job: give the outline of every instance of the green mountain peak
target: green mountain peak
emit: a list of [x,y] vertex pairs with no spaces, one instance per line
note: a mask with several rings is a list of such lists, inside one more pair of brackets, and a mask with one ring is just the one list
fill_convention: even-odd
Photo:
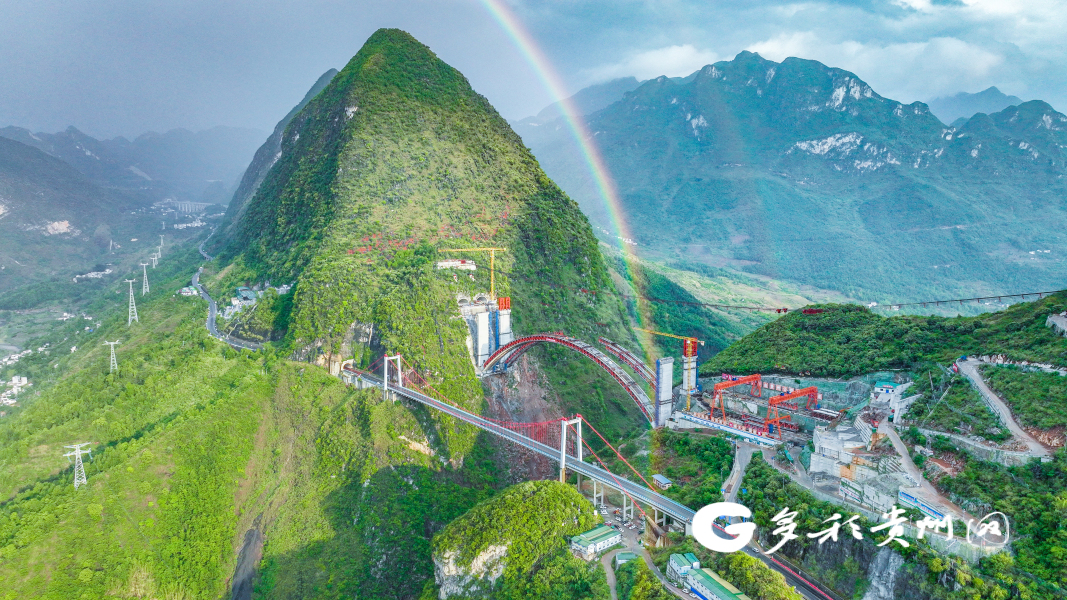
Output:
[[498,296],[515,296],[514,325],[518,334],[561,330],[593,341],[598,334],[629,340],[620,304],[580,291],[608,288],[611,284],[589,223],[576,204],[551,182],[511,128],[462,75],[405,32],[381,29],[286,127],[278,159],[248,205],[222,258],[235,264],[231,276],[244,280],[297,281],[287,330],[298,352],[321,353],[321,361],[333,365],[351,358],[364,365],[382,352],[399,353],[421,369],[450,375],[438,389],[450,399],[480,411],[484,395],[469,358],[466,323],[458,317],[457,296],[490,292],[487,256],[480,252],[439,256],[473,259],[479,268],[473,273],[434,269],[439,248],[497,247],[495,289]]

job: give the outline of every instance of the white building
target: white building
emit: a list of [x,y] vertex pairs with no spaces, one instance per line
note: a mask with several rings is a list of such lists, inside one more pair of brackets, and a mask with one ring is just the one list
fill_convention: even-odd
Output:
[[654,474],[652,477],[655,484],[661,489],[666,490],[673,486],[671,480],[661,474]]
[[436,262],[436,269],[454,269],[474,271],[476,270],[476,264],[473,260],[459,259],[447,259]]
[[667,571],[667,576],[670,580],[681,583],[685,582],[686,578],[692,569],[700,569],[700,563],[696,556],[691,553],[686,553],[685,555],[679,554],[671,554],[668,562]]
[[571,549],[589,561],[593,557],[599,552],[618,544],[622,543],[622,533],[606,525],[603,524],[591,530],[571,538]]

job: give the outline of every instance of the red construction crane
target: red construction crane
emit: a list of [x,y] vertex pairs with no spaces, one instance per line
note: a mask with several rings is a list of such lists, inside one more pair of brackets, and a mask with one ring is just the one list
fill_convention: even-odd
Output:
[[749,384],[751,385],[749,393],[751,396],[758,397],[761,395],[761,390],[762,386],[760,374],[748,375],[750,376],[736,377],[729,380],[723,381],[714,385],[713,398],[709,412],[710,416],[714,416],[714,408],[719,407],[722,413],[722,417],[725,418],[726,413],[722,396],[723,390],[736,386]]
[[775,431],[777,432],[780,440],[782,439],[781,432],[782,427],[780,423],[784,420],[791,420],[790,415],[781,416],[777,408],[781,405],[791,408],[796,407],[788,401],[804,397],[808,397],[806,408],[810,411],[813,404],[818,405],[818,391],[817,387],[812,386],[789,393],[785,393],[770,398],[768,411],[764,422],[770,431],[770,424],[776,425]]

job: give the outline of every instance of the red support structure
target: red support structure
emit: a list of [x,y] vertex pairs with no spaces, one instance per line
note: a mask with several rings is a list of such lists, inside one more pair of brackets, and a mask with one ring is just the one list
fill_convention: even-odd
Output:
[[713,417],[715,408],[718,407],[722,413],[722,417],[725,418],[726,414],[722,393],[726,389],[740,385],[750,385],[750,389],[749,394],[754,397],[759,397],[761,394],[762,382],[760,374],[748,375],[750,376],[736,377],[729,380],[714,384],[712,404],[709,413]]
[[769,408],[765,419],[765,423],[770,429],[770,425],[774,424],[779,440],[783,439],[781,433],[782,425],[782,421],[791,419],[789,415],[779,416],[778,406],[784,406],[794,409],[797,407],[789,403],[790,400],[806,397],[808,398],[807,407],[810,411],[812,404],[818,405],[818,389],[813,386],[772,397],[769,401]]
[[557,344],[578,352],[590,359],[610,374],[625,390],[638,406],[649,422],[655,424],[652,401],[637,381],[604,353],[584,341],[557,332],[531,335],[522,337],[500,347],[487,360],[481,367],[487,371],[499,364],[506,367],[511,364],[523,353],[537,343],[550,343]]

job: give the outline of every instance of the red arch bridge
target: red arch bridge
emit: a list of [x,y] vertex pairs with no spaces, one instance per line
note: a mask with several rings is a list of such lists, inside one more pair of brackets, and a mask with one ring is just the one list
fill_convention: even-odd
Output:
[[[520,423],[500,421],[477,415],[431,395],[445,398],[420,378],[416,370],[406,366],[385,368],[386,379],[347,366],[341,370],[341,377],[345,382],[359,386],[381,388],[387,396],[400,396],[442,412],[560,463],[562,477],[567,469],[593,481],[594,504],[600,503],[606,488],[617,490],[623,495],[623,510],[633,516],[635,510],[659,525],[666,526],[668,518],[683,525],[687,534],[692,534],[692,521],[695,511],[654,491],[635,468],[630,467],[644,485],[630,480],[609,471],[596,453],[582,437],[582,425],[592,430],[616,456],[629,466],[628,462],[580,415],[573,419],[562,418],[540,423]],[[395,364],[403,360],[398,357],[386,357],[386,364]],[[652,508],[652,514],[648,515],[642,507]],[[602,466],[587,462],[590,457]]]
[[607,372],[620,384],[653,426],[661,426],[670,413],[671,407],[668,403],[658,411],[648,395],[637,381],[606,354],[587,342],[557,332],[536,334],[518,338],[500,347],[488,357],[481,367],[483,375],[505,372],[522,354],[537,344],[556,344],[574,351],[588,358]]

